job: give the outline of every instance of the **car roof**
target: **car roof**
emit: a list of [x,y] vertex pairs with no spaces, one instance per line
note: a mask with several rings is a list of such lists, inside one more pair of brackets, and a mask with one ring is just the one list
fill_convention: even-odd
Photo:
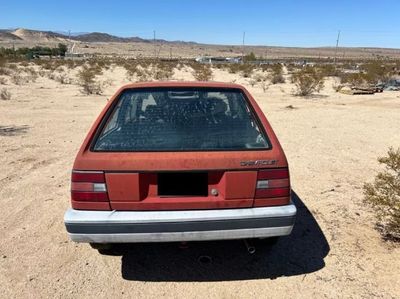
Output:
[[203,87],[218,88],[237,89],[246,90],[242,85],[232,83],[220,82],[214,82],[206,81],[208,82],[194,81],[154,81],[152,82],[145,82],[133,83],[127,84],[121,87],[121,89],[140,88],[146,88],[169,87]]

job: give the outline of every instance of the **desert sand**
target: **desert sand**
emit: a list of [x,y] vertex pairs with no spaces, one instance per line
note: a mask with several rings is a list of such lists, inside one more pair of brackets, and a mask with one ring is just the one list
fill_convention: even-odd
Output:
[[[69,206],[70,173],[75,155],[92,123],[113,93],[127,81],[124,69],[114,67],[104,73],[101,79],[109,83],[102,95],[84,96],[77,84],[62,84],[44,77],[39,77],[36,82],[18,86],[9,82],[4,86],[13,95],[10,101],[0,101],[0,198],[2,207],[0,214],[0,298],[119,298],[161,298],[313,298],[400,298],[400,249],[398,245],[384,241],[374,227],[375,220],[373,212],[363,201],[362,187],[364,182],[371,181],[380,168],[376,158],[385,154],[390,146],[400,147],[400,92],[385,92],[373,95],[347,95],[336,93],[331,86],[333,82],[328,79],[322,92],[307,99],[292,95],[293,83],[271,85],[265,93],[259,85],[251,86],[249,80],[220,70],[214,70],[214,80],[240,83],[246,86],[259,103],[277,134],[289,161],[293,191],[298,210],[298,218],[292,235],[282,238],[273,248],[256,242],[256,253],[249,256],[242,241],[234,241],[191,243],[185,249],[176,244],[143,244],[119,247],[112,255],[102,255],[85,244],[76,244],[69,240],[63,224],[63,214]],[[183,69],[174,73],[174,80],[194,80],[189,70]],[[200,263],[199,256],[209,256],[212,262]]]

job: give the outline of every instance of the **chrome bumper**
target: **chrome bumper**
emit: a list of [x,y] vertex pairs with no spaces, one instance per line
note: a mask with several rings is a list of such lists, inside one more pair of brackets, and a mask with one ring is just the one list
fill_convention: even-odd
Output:
[[253,208],[202,210],[168,211],[91,211],[70,209],[65,213],[64,220],[68,234],[73,241],[78,242],[101,243],[121,243],[154,242],[193,241],[254,238],[281,236],[290,234],[295,221],[296,206],[292,203],[285,206]]

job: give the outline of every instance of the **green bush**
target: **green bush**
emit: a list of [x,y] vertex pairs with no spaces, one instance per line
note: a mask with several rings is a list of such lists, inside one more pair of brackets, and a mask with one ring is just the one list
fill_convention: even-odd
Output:
[[244,62],[256,61],[257,59],[256,55],[252,52],[251,53],[244,56],[243,59]]
[[372,84],[376,84],[380,82],[383,82],[389,79],[391,75],[391,72],[389,67],[381,62],[370,62],[372,63],[363,64],[361,68],[364,73],[364,77],[367,82],[368,83]]
[[378,221],[377,226],[385,238],[400,241],[400,147],[396,150],[390,148],[386,157],[382,157],[378,159],[378,162],[385,165],[385,170],[377,174],[373,183],[366,183],[364,186],[365,201],[373,206],[377,215]]

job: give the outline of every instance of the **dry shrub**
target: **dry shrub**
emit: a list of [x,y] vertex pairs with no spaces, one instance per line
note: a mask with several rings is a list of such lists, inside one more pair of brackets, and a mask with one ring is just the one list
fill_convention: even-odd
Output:
[[107,79],[103,81],[101,85],[103,87],[101,88],[106,88],[113,85],[114,81],[115,80],[109,79]]
[[386,65],[381,62],[370,62],[372,63],[363,64],[361,68],[364,73],[364,77],[367,83],[372,84],[376,84],[380,82],[384,82],[388,80],[391,76],[392,74],[390,68]]
[[131,81],[133,81],[133,79],[136,75],[136,81],[141,82],[151,81],[152,77],[152,72],[150,68],[150,66],[144,67],[138,64],[133,64],[135,65],[130,65],[127,70],[128,79]]
[[17,85],[23,85],[27,84],[31,82],[35,82],[37,78],[36,76],[28,75],[24,75],[20,73],[14,73],[11,77],[11,82]]
[[337,76],[341,73],[336,69],[336,66],[332,64],[321,64],[315,66],[324,77],[332,77]]
[[381,62],[370,62],[372,63],[367,63],[361,66],[359,73],[338,73],[339,79],[340,77],[341,84],[349,84],[354,86],[371,85],[375,85],[381,82],[385,82],[390,79],[390,77],[394,74],[393,69]]
[[294,72],[296,68],[294,64],[290,63],[291,64],[287,64],[286,67],[288,73],[290,74]]
[[283,76],[283,68],[281,64],[278,63],[271,66],[268,66],[268,70],[271,70],[272,73],[268,77],[272,84],[285,83],[285,80]]
[[127,72],[127,76],[128,80],[133,81],[136,79],[137,82],[142,82],[149,81],[153,80],[153,76],[157,80],[163,80],[172,75],[168,71],[161,66],[156,65],[158,64],[153,64],[149,61],[145,60],[139,62],[131,60],[124,63],[124,66]]
[[6,85],[7,83],[7,79],[3,77],[0,77],[0,85]]
[[258,73],[254,75],[253,74],[253,79],[248,82],[250,83],[252,87],[253,85],[254,87],[255,83],[259,83],[264,92],[266,92],[271,84],[271,83],[267,81],[271,78],[267,75]]
[[341,85],[342,84],[348,84],[353,86],[357,86],[366,84],[366,79],[364,74],[360,73],[343,73],[339,75]]
[[9,68],[5,67],[0,67],[0,75],[9,76],[13,73],[12,72]]
[[24,67],[20,68],[16,67],[15,69],[14,67],[10,78],[11,82],[17,85],[23,85],[27,84],[31,82],[36,82],[38,75],[34,68],[30,67]]
[[132,60],[130,60],[128,61],[121,62],[121,61],[117,62],[122,64],[120,65],[125,68],[127,76],[127,79],[130,81],[132,81],[132,78],[135,76],[137,69],[138,66],[137,63]]
[[340,79],[336,78],[334,78],[334,83],[333,81],[332,88],[335,90],[333,91],[339,92],[343,87],[340,83]]
[[258,74],[254,74],[253,77],[254,80],[259,83],[260,82],[265,81],[266,79],[265,75],[257,73]]
[[39,69],[37,73],[39,75],[37,76],[43,77],[47,76],[48,72],[48,71],[41,69]]
[[138,66],[138,67],[135,73],[136,73],[137,79],[138,82],[142,82],[151,81],[152,79],[151,69],[150,71],[148,68],[144,68],[140,66]]
[[88,65],[84,65],[80,71],[78,72],[78,76],[79,84],[82,88],[82,92],[87,95],[94,94],[101,94],[102,90],[101,85],[97,80],[96,82],[96,76],[101,75],[102,71],[100,67]]
[[11,100],[12,97],[10,92],[5,88],[3,88],[0,92],[0,99],[3,100]]
[[97,58],[90,61],[92,66],[95,65],[95,67],[100,69],[103,70],[103,69],[108,70],[111,68],[111,62],[110,60],[105,58],[100,58],[102,59]]
[[295,85],[296,89],[294,94],[301,96],[309,96],[315,92],[319,92],[324,86],[324,78],[322,74],[318,72],[316,68],[310,67],[305,67],[297,73],[292,74],[292,81]]
[[270,83],[267,82],[267,81],[263,81],[261,82],[261,86],[262,88],[264,93],[269,89]]
[[6,66],[9,70],[16,71],[18,70],[18,65],[15,63],[10,63],[6,64]]
[[181,69],[185,66],[181,63],[177,63],[175,67],[177,70],[183,70]]
[[176,63],[169,62],[165,61],[158,61],[154,66],[153,72],[154,76],[154,79],[159,80],[167,80],[171,79],[174,73],[174,69],[176,65]]
[[377,226],[378,228],[385,238],[400,241],[400,147],[396,150],[390,148],[387,156],[378,159],[378,162],[385,165],[385,170],[377,174],[373,183],[366,183],[364,186],[364,194],[366,202],[372,205],[377,215],[378,221]]
[[210,66],[205,64],[196,63],[191,65],[193,69],[193,74],[194,78],[198,81],[210,81],[212,78],[212,74],[213,76],[212,70]]
[[282,74],[272,74],[270,80],[272,84],[285,83],[285,80]]
[[56,75],[55,80],[56,81],[62,84],[71,84],[71,80],[66,73],[61,73],[58,75]]
[[227,64],[226,67],[229,73],[235,74],[240,73],[244,78],[248,78],[251,77],[252,74],[256,67],[254,64],[244,63],[239,63],[241,64],[235,63],[231,63],[233,64]]
[[251,79],[248,81],[251,86],[254,87],[257,82],[255,79]]
[[64,60],[44,60],[38,59],[40,60],[35,60],[35,63],[40,66],[44,69],[50,71],[54,71],[58,68],[64,64]]

